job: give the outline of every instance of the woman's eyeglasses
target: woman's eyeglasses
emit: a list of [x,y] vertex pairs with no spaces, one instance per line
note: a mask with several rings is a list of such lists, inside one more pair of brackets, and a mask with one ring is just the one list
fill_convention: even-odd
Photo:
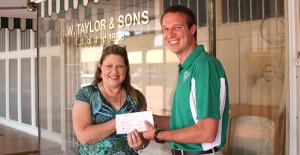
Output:
[[122,48],[126,49],[126,46],[121,44],[106,44],[103,46],[103,50],[110,47],[111,48],[115,47],[118,48]]

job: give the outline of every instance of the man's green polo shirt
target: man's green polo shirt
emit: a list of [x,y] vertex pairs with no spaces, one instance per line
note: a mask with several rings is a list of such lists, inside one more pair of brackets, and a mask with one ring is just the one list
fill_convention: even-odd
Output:
[[219,124],[217,136],[214,143],[190,144],[185,144],[174,142],[170,142],[172,148],[181,149],[185,151],[199,151],[208,150],[214,147],[221,148],[223,147],[226,141],[226,134],[228,123],[228,117],[229,103],[227,79],[222,65],[219,60],[204,51],[204,47],[199,44],[183,63],[178,65],[179,71],[177,85],[173,99],[171,116],[170,129],[173,130],[183,128],[194,125],[199,119],[208,118],[214,118],[219,120]]

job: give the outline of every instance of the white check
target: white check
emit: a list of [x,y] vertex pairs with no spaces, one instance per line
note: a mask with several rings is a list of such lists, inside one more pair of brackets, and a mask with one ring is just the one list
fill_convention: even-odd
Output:
[[142,112],[137,112],[133,113],[123,114],[116,115],[116,130],[117,134],[126,134],[136,129],[138,130],[138,132],[146,131],[146,127],[144,123],[145,119],[146,120],[152,125],[154,125],[152,111],[144,111]]

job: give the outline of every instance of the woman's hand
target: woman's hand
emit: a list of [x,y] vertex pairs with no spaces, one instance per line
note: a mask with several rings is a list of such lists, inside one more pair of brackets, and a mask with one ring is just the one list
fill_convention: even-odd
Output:
[[135,128],[133,131],[127,134],[127,139],[129,147],[130,147],[136,150],[139,150],[144,148],[143,143],[144,138],[142,137],[142,133],[138,133],[138,132]]

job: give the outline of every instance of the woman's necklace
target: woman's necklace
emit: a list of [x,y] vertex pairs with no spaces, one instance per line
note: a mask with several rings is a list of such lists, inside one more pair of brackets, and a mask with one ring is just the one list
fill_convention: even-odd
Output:
[[[103,84],[103,83],[102,81],[102,86],[105,93],[107,97],[110,104],[113,104],[117,102],[117,97],[113,98],[112,96],[112,101],[110,99],[111,96],[107,93],[105,88]],[[120,94],[119,103],[119,107],[115,108],[116,110],[117,108],[121,109],[121,105],[122,95],[122,90],[121,88]],[[115,102],[112,102],[113,100]]]

